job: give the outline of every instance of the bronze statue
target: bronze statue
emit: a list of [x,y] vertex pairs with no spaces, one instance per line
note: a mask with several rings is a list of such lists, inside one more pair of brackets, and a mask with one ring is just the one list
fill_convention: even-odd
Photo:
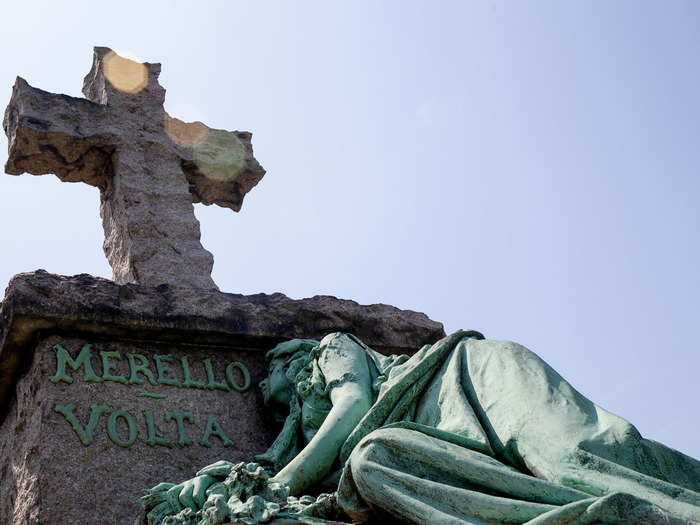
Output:
[[[291,340],[269,351],[269,376],[261,385],[267,406],[286,415],[279,438],[254,463],[234,465],[223,460],[202,470],[196,477],[178,485],[160,484],[142,497],[152,523],[212,525],[237,519],[249,524],[278,520],[285,523],[320,523],[342,519],[362,522],[384,514],[412,524],[483,524],[487,523],[576,524],[700,523],[700,462],[663,445],[643,438],[633,425],[590,402],[535,354],[517,343],[487,340],[477,332],[459,331],[409,356],[382,356],[351,335],[334,333],[321,340]],[[330,495],[298,496],[330,489]]]

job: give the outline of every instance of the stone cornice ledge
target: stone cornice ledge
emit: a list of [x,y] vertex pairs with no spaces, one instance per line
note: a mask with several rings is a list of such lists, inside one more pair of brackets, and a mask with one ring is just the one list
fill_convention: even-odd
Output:
[[246,295],[197,290],[186,290],[163,285],[153,288],[130,284],[118,285],[112,281],[83,274],[71,277],[61,276],[39,271],[16,275],[9,283],[4,300],[0,305],[0,422],[2,420],[18,376],[31,361],[34,342],[43,335],[51,333],[82,334],[92,338],[149,341],[177,344],[234,348],[258,348],[263,352],[283,340],[297,337],[318,338],[335,331],[351,332],[375,349],[385,353],[412,353],[424,344],[431,343],[444,336],[443,324],[431,320],[424,314],[381,304],[364,306],[352,301],[323,295],[294,301],[281,293]]

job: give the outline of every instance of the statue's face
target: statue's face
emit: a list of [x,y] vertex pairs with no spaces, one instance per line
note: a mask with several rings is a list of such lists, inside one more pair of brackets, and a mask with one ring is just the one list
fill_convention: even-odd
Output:
[[289,406],[291,399],[293,386],[291,382],[287,379],[284,359],[271,359],[269,366],[269,370],[268,377],[259,384],[262,391],[265,405],[268,406],[275,404]]

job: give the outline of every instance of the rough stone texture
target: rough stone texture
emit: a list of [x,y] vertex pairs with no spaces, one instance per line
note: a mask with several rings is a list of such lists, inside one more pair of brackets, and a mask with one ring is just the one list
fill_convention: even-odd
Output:
[[[67,524],[89,523],[107,525],[133,523],[143,514],[136,500],[143,490],[164,480],[179,481],[191,478],[197,469],[223,458],[235,461],[249,460],[254,454],[263,452],[276,436],[273,423],[265,419],[257,383],[265,376],[266,368],[259,351],[186,347],[141,343],[117,343],[90,338],[84,339],[50,335],[37,344],[33,363],[18,385],[16,396],[0,431],[0,524]],[[187,356],[193,379],[206,383],[203,359],[211,359],[215,381],[224,382],[227,363],[238,361],[246,366],[252,377],[250,389],[244,392],[183,388],[167,385],[127,385],[114,382],[92,383],[83,381],[83,368],[75,372],[66,367],[74,383],[53,383],[48,379],[57,372],[57,359],[52,347],[58,343],[75,357],[86,342],[92,344],[92,365],[97,375],[103,376],[99,351],[117,351],[123,360],[110,359],[118,366],[110,373],[130,378],[127,352],[145,355],[156,378],[153,354],[168,354],[175,358],[166,377],[184,380],[179,358]],[[89,422],[92,405],[107,404],[112,411],[99,417],[92,444],[84,445],[65,418],[54,407],[69,404],[75,404],[74,413],[83,426]],[[118,410],[129,412],[136,423],[137,437],[129,447],[118,446],[109,436],[107,425],[109,415]],[[214,435],[209,438],[210,447],[201,445],[209,416],[213,414],[233,446],[224,447],[222,440]],[[183,421],[188,445],[180,446],[176,420],[166,421],[166,412],[190,412],[194,422]],[[148,445],[149,434],[145,411],[151,410],[158,435],[170,441],[172,446]],[[117,439],[128,442],[130,429],[122,416],[116,420]],[[138,397],[139,392],[166,394],[166,399]]]
[[[353,332],[377,350],[387,353],[409,353],[444,336],[443,326],[421,314],[384,305],[361,306],[355,302],[322,296],[295,301],[281,294],[247,296],[169,286],[145,287],[133,284],[119,285],[109,280],[83,275],[68,278],[41,271],[14,276],[0,308],[0,523],[72,525],[76,523],[129,524],[142,520],[140,509],[134,502],[141,490],[167,478],[176,482],[191,477],[199,467],[222,458],[242,461],[267,448],[278,429],[261,415],[261,397],[257,384],[266,372],[265,352],[282,340],[297,337],[320,338],[333,331]],[[203,359],[211,357],[217,381],[228,362],[242,361],[252,375],[251,389],[245,393],[186,389],[163,385],[125,385],[113,382],[85,383],[82,368],[77,373],[66,367],[74,380],[73,384],[51,382],[57,363],[53,347],[58,342],[75,358],[84,343],[92,343],[95,374],[103,375],[99,351],[119,351],[123,357],[113,374],[128,376],[127,352],[145,354],[155,375],[153,354],[171,354],[175,359],[172,373],[182,381],[181,355],[188,356],[195,380],[204,377]],[[106,431],[107,413],[97,423],[94,442],[85,447],[62,415],[54,411],[56,405],[74,403],[76,415],[83,426],[88,422],[91,404],[108,404],[111,410],[124,409],[135,417],[139,436],[130,448],[117,447]],[[164,422],[164,411],[191,411],[196,422],[189,434],[194,444],[187,447],[150,447],[144,443],[147,427],[143,410],[153,409],[158,431],[177,440],[176,422]],[[224,448],[214,436],[211,449],[199,445],[207,414],[213,414],[236,446]],[[153,399],[134,396],[141,391],[167,394],[167,399]],[[127,427],[121,418],[117,431],[123,440],[127,435]]]
[[170,117],[163,108],[165,91],[158,82],[161,64],[138,63],[120,57],[106,47],[96,47],[92,69],[85,78],[83,90],[87,100],[51,93],[34,88],[18,76],[3,122],[9,145],[6,173],[15,175],[55,173],[62,181],[86,183],[100,188],[101,202],[100,210],[105,233],[104,250],[112,267],[114,280],[119,283],[137,283],[154,286],[165,283],[174,286],[217,289],[211,277],[213,256],[201,246],[199,224],[194,214],[192,203],[216,204],[238,211],[247,192],[259,182],[265,172],[253,156],[250,133],[213,130],[199,122],[186,123]]
[[130,284],[120,285],[108,280],[85,275],[69,277],[55,275],[41,271],[16,275],[8,285],[4,302],[0,304],[0,417],[7,406],[18,376],[31,365],[33,346],[40,337],[48,333],[81,334],[114,340],[158,341],[163,344],[187,344],[212,347],[257,349],[263,351],[271,348],[280,341],[296,337],[320,338],[330,332],[341,331],[354,333],[370,346],[383,353],[412,353],[426,343],[431,343],[444,336],[442,324],[433,321],[423,314],[380,304],[364,306],[352,301],[323,295],[295,301],[282,294],[260,294],[248,296],[201,290],[186,290],[165,285],[153,288]]

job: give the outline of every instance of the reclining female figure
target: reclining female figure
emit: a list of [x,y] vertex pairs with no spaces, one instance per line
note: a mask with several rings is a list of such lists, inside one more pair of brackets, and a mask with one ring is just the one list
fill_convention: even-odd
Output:
[[[642,438],[633,425],[590,402],[535,354],[516,343],[486,340],[477,332],[460,331],[418,351],[413,357],[379,355],[350,334],[330,334],[321,341],[295,340],[282,343],[269,352],[270,371],[261,386],[267,405],[288,411],[282,432],[267,452],[255,458],[276,473],[271,480],[288,488],[290,495],[300,495],[318,485],[337,486],[337,499],[344,512],[357,522],[384,514],[415,524],[484,524],[488,523],[571,524],[700,523],[700,462],[653,441]],[[205,468],[198,477],[170,489],[184,506],[201,506],[209,486],[217,480]]]

